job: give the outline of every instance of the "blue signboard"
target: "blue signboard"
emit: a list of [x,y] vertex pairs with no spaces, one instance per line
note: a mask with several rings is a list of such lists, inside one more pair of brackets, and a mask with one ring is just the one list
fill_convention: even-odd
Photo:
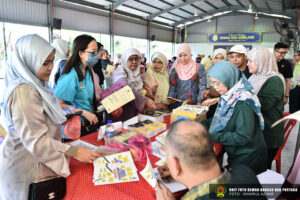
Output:
[[220,34],[210,34],[208,37],[208,41],[211,42],[261,42],[261,33],[222,33]]

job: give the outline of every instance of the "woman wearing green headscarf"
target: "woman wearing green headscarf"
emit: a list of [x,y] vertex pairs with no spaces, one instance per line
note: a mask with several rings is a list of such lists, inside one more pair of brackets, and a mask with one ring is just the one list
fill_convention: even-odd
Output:
[[155,104],[157,105],[157,109],[168,109],[169,102],[167,99],[168,94],[169,90],[169,75],[167,71],[166,72],[167,63],[167,59],[164,54],[160,53],[161,52],[157,52],[152,55],[151,61],[151,65],[147,71],[144,79],[145,87],[147,90],[147,95],[148,97],[153,99]]
[[212,140],[223,145],[224,148],[228,155],[228,162],[229,166],[236,164],[243,164],[249,167],[257,174],[258,174],[266,170],[267,150],[262,131],[264,128],[264,121],[261,112],[259,100],[251,91],[253,88],[241,71],[231,63],[226,61],[220,61],[214,65],[208,75],[210,78],[212,85],[221,96],[215,113],[213,117],[202,122],[209,127],[209,132]]

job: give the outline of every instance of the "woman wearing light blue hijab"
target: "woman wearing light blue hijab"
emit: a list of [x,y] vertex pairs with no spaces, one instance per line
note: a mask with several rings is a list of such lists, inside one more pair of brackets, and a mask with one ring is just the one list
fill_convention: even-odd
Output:
[[262,131],[264,127],[264,123],[260,108],[258,97],[251,92],[252,88],[251,84],[247,80],[243,73],[231,63],[226,61],[220,61],[214,65],[208,75],[210,78],[212,85],[221,96],[215,113],[213,117],[202,122],[209,127],[209,132],[213,141],[222,144],[228,155],[228,161],[229,165],[238,164],[243,164],[249,167],[257,174],[258,174],[266,170],[266,160],[267,156],[266,145],[263,136]]
[[0,147],[0,199],[19,200],[24,200],[28,198],[29,184],[35,180],[51,176],[59,176],[67,177],[70,173],[68,161],[70,157],[75,157],[84,162],[92,162],[99,154],[86,149],[74,147],[61,142],[61,126],[66,120],[62,110],[59,105],[57,100],[51,91],[47,83],[53,66],[54,55],[55,51],[44,39],[37,35],[28,35],[19,39],[16,44],[14,51],[6,67],[5,82],[5,86],[4,93],[0,101],[1,115],[1,124],[5,128],[7,135]]

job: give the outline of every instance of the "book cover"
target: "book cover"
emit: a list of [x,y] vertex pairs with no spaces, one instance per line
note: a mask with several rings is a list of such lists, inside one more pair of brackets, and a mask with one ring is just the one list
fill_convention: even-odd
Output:
[[128,129],[132,131],[134,131],[140,133],[149,138],[161,132],[166,129],[166,124],[161,122],[153,121],[149,120],[145,120],[145,121],[130,125],[129,125]]
[[114,111],[122,106],[135,99],[135,97],[130,87],[128,85],[116,91],[101,101],[107,112],[110,113]]

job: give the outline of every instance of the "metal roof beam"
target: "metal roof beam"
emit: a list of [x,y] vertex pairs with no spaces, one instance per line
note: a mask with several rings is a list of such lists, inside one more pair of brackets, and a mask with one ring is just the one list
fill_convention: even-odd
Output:
[[[231,13],[229,13],[219,16],[213,18],[217,18],[225,16],[241,15],[247,15],[247,13],[237,12],[239,11],[234,11]],[[296,22],[296,20],[292,18],[293,19],[285,19],[285,21],[287,21],[293,24],[297,23]],[[189,26],[195,25],[197,24],[207,22],[205,21],[198,21],[200,22],[196,22],[192,24],[188,25]],[[267,16],[263,15],[264,19],[265,18],[275,19],[275,17],[269,16]],[[279,12],[278,14],[280,14]],[[274,32],[276,32],[275,30]]]
[[[190,18],[188,18],[184,20],[179,21],[175,23],[175,26],[191,21],[201,18],[205,17],[204,16],[216,14],[216,11],[212,12],[210,12],[203,14],[202,14],[198,16],[194,16]],[[225,7],[220,7],[217,12],[217,13],[226,11],[230,11],[234,12],[238,10],[244,10],[244,8],[240,6],[233,6],[230,8],[229,9],[226,5]],[[270,14],[279,14],[281,15],[286,14],[278,11],[276,11],[272,10]],[[264,12],[268,13],[269,11],[266,9],[260,9],[260,12]]]
[[[186,17],[181,16],[171,12],[168,12],[168,13],[180,18],[186,19]],[[174,6],[174,5],[170,3],[163,0],[158,0],[161,2],[166,4],[170,6]],[[179,7],[180,10],[189,14],[191,13],[189,12],[188,12],[180,8]]]
[[256,9],[254,10],[259,11],[258,7],[257,6],[253,1],[254,0],[249,0],[249,3],[253,5],[252,6]]
[[[147,14],[152,14],[148,12],[134,7],[128,5],[124,5],[122,6],[127,7],[138,11],[143,12]],[[171,21],[175,22],[176,20],[169,18],[161,16],[160,15],[161,18],[166,19],[170,21]],[[184,17],[183,19],[185,19]]]
[[217,7],[211,3],[207,1],[204,1],[206,4],[217,10],[218,10],[218,7]]
[[112,6],[112,10],[114,10],[121,5],[127,1],[129,0],[120,0],[118,1],[113,3]]
[[[214,10],[213,12],[209,12],[202,14],[198,16],[190,17],[192,18],[187,18],[187,19],[176,22],[175,25],[176,26],[180,24],[185,23],[189,21],[192,21],[197,19],[202,18],[205,16],[210,15],[212,15],[216,13]],[[238,6],[234,6],[229,9],[226,5],[226,7],[222,7],[218,9],[218,12],[231,11],[242,9],[243,9],[242,7]]]
[[[85,7],[87,7],[89,9],[97,9],[102,10],[107,12],[111,11],[109,9],[105,7],[98,4],[88,2],[84,2],[84,5],[83,2],[80,0],[62,0],[62,2],[66,2],[71,4],[80,6]],[[126,12],[118,10],[119,11],[115,11],[115,14],[119,14],[125,16],[131,17],[135,19],[140,19],[138,20],[146,21],[143,17]],[[158,24],[165,26],[170,27],[170,24],[168,23],[163,22],[156,20],[151,21]],[[70,8],[66,6],[62,8],[70,9]],[[77,11],[81,11],[79,8]],[[174,21],[173,19],[172,21]]]
[[233,6],[232,5],[231,3],[226,0],[220,0],[229,7]]
[[266,1],[265,0],[265,4],[268,10],[271,11],[271,8],[268,2]]
[[241,0],[235,0],[241,7],[245,8],[245,6],[239,1]]
[[183,6],[191,4],[197,1],[200,1],[198,0],[190,0],[179,4],[172,7],[170,7],[164,10],[162,10],[158,12],[151,14],[150,17],[151,20],[156,17],[162,14],[170,11],[175,9],[183,7]]
[[193,4],[191,4],[191,6],[199,10],[204,13],[205,13],[209,12],[205,10],[201,8],[200,8],[197,6]]

